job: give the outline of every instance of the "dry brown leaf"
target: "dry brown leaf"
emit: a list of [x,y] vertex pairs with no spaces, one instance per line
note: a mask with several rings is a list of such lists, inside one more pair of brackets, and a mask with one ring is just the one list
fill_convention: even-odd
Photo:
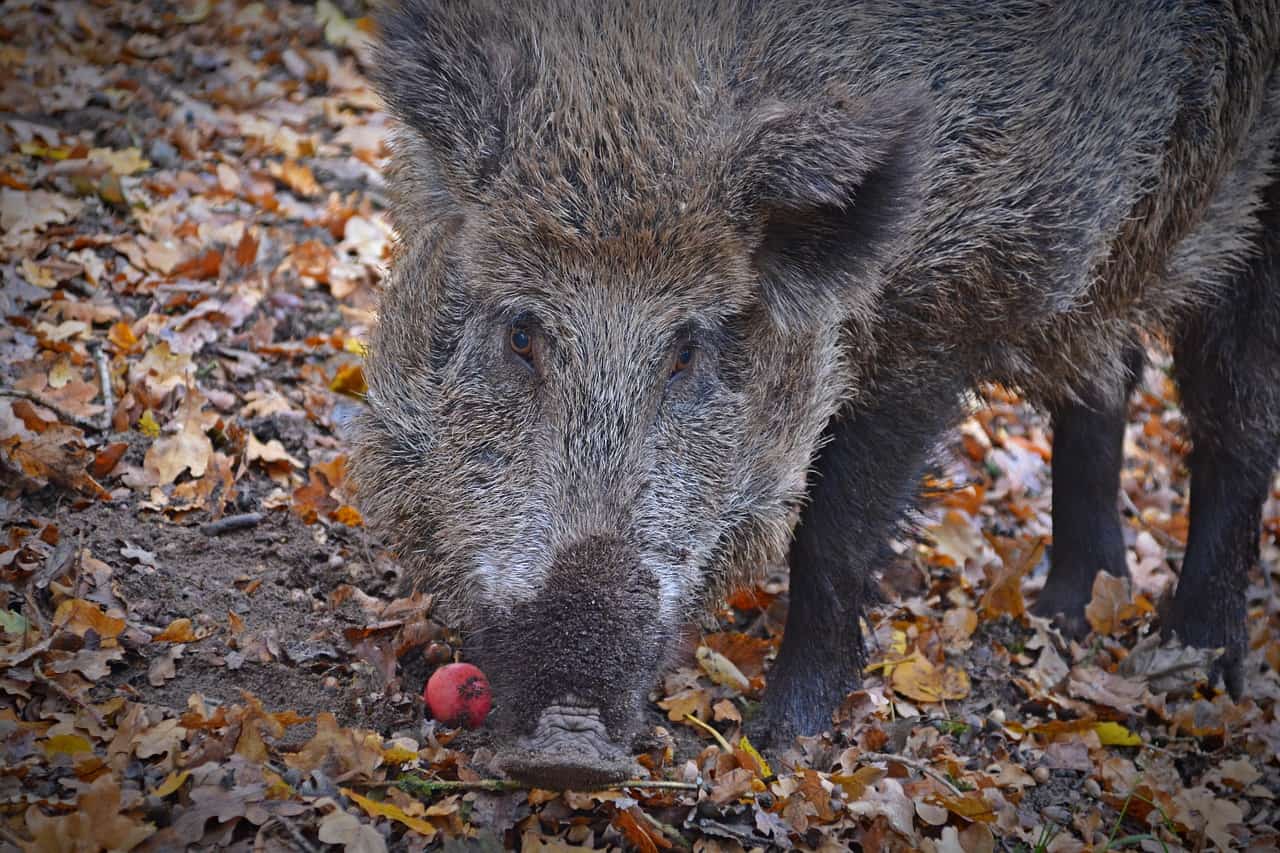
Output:
[[108,615],[98,604],[82,599],[67,599],[60,604],[53,618],[53,624],[61,626],[66,631],[81,637],[91,630],[104,640],[112,640],[119,636],[126,624],[124,619]]
[[667,697],[657,702],[658,706],[667,712],[668,719],[677,722],[683,722],[688,715],[704,721],[710,718],[711,712],[711,703],[709,691],[698,687],[690,687]]
[[1127,629],[1127,621],[1141,615],[1141,609],[1134,604],[1130,581],[1127,577],[1118,578],[1100,570],[1094,579],[1091,599],[1085,610],[1086,619],[1095,633],[1105,636],[1119,635]]
[[205,431],[204,418],[202,414],[203,400],[194,389],[189,389],[179,413],[178,430],[171,435],[163,436],[152,443],[144,458],[144,469],[154,485],[166,485],[173,482],[186,470],[195,478],[203,477],[213,453],[212,443]]
[[988,588],[981,601],[979,610],[983,619],[990,620],[1005,616],[1021,620],[1026,614],[1026,607],[1022,592],[1023,577],[1036,565],[1043,553],[1044,541],[1040,539],[1029,543],[1018,542],[1008,549],[1001,549],[1001,567],[984,566]]
[[56,816],[46,816],[38,805],[29,806],[25,816],[27,829],[33,840],[32,850],[41,851],[66,851],[131,850],[155,832],[155,825],[122,812],[122,794],[119,782],[109,772],[100,776],[78,796],[75,812]]
[[351,779],[368,778],[383,761],[383,753],[381,739],[376,733],[364,730],[341,728],[332,713],[322,712],[316,718],[317,733],[300,751],[286,756],[284,763],[305,773],[320,768],[332,779],[339,782]]

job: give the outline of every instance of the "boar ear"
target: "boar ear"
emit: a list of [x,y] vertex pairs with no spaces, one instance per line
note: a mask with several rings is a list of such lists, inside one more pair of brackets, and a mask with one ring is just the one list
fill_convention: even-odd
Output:
[[928,129],[926,100],[913,91],[900,96],[857,104],[841,100],[770,105],[750,116],[738,138],[736,155],[729,160],[739,192],[737,210],[755,247],[755,262],[760,274],[766,300],[780,324],[787,327],[820,317],[847,316],[859,300],[855,291],[874,277],[901,243],[902,232],[917,208],[917,176]]
[[443,201],[450,196],[457,209],[478,199],[500,166],[506,145],[508,123],[518,94],[527,87],[531,53],[526,36],[517,30],[516,16],[502,13],[493,4],[435,0],[391,0],[378,14],[379,35],[372,76],[378,90],[392,112],[408,130],[398,139],[400,159],[428,157],[429,163],[400,164],[399,175],[436,184],[419,188]]

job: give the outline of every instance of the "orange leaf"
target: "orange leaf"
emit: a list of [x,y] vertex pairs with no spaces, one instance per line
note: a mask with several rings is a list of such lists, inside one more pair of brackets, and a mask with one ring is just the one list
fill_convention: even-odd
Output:
[[89,470],[91,475],[97,478],[106,477],[115,467],[130,445],[125,442],[114,442],[101,449],[95,456]]
[[330,383],[330,390],[361,399],[367,392],[367,384],[360,364],[350,364],[340,367],[334,378]]
[[631,843],[635,849],[647,853],[656,853],[660,849],[669,849],[673,846],[668,839],[652,827],[647,821],[636,817],[640,810],[636,805],[624,811],[618,811],[612,819],[612,823]]
[[197,635],[193,629],[191,619],[183,617],[174,620],[160,633],[152,638],[153,642],[163,642],[186,643],[193,642],[203,638]]
[[203,253],[178,264],[172,271],[173,276],[202,280],[217,278],[221,267],[222,255],[218,249],[210,249]]
[[118,321],[111,326],[107,334],[108,339],[116,348],[118,352],[125,353],[133,351],[139,345],[139,341],[128,322]]
[[123,631],[126,624],[125,619],[108,616],[99,605],[82,599],[67,599],[60,604],[54,616],[54,625],[60,625],[65,630],[82,637],[90,630],[95,631],[102,640],[115,639]]

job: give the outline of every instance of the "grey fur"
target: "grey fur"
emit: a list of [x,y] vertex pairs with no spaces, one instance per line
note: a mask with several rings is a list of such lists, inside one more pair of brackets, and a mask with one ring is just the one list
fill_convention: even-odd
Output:
[[[376,82],[401,126],[393,146],[394,220],[401,238],[368,363],[369,409],[360,419],[352,469],[369,521],[388,533],[409,567],[484,636],[567,577],[582,583],[581,542],[607,542],[602,559],[637,563],[660,587],[657,599],[618,624],[665,639],[728,585],[785,559],[815,454],[830,423],[903,395],[945,411],[962,389],[984,380],[1012,385],[1051,407],[1125,384],[1124,353],[1142,333],[1162,334],[1224,298],[1257,243],[1259,193],[1274,172],[1280,113],[1280,3],[1251,0],[1225,10],[1212,2],[801,2],[532,0],[518,4],[404,1],[385,11]],[[635,672],[599,672],[631,709],[660,666],[668,642]],[[535,316],[539,353],[532,371],[504,349],[509,322]],[[669,383],[667,364],[686,334],[700,349],[692,371]],[[921,446],[937,438],[934,426],[919,426]]]

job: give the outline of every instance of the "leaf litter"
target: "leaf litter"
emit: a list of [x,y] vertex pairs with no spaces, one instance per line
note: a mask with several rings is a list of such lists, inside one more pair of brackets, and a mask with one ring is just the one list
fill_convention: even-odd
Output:
[[1237,705],[1205,684],[1213,655],[1161,638],[1153,628],[1186,543],[1185,435],[1163,359],[1147,370],[1126,437],[1125,530],[1132,580],[1099,576],[1085,617],[1092,634],[1076,643],[1027,610],[1048,563],[1050,450],[1044,419],[1004,389],[987,388],[931,482],[919,538],[901,542],[883,578],[887,602],[867,614],[871,653],[864,686],[843,702],[830,733],[763,756],[745,735],[765,687],[786,608],[785,575],[732,594],[679,667],[653,689],[649,733],[635,747],[647,777],[619,790],[550,793],[492,780],[488,745],[424,719],[420,690],[433,669],[466,651],[453,627],[434,620],[428,595],[400,596],[399,570],[364,526],[345,486],[344,429],[365,390],[359,364],[391,242],[381,178],[386,123],[364,78],[371,25],[363,3],[192,2],[156,11],[147,3],[13,5],[0,25],[2,74],[15,83],[0,91],[0,305],[5,315],[0,383],[0,632],[0,846],[17,850],[322,849],[373,851],[470,845],[548,850],[920,849],[933,851],[1275,848],[1280,817],[1280,622],[1274,598],[1280,540],[1280,500],[1267,502],[1261,567],[1250,580],[1249,695]]

